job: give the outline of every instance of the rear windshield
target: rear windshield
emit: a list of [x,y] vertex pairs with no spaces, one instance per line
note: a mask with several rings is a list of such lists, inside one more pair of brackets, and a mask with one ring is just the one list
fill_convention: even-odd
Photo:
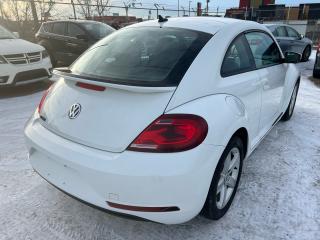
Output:
[[72,74],[80,77],[89,78],[93,80],[121,84],[143,86],[177,86],[193,61],[203,47],[212,36],[211,34],[190,30],[175,28],[145,27],[137,28],[129,28],[120,30],[110,35],[99,42],[82,55],[70,68]]

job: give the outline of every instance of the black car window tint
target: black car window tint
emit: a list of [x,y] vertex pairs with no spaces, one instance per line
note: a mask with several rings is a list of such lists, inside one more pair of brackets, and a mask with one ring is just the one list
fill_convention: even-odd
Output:
[[284,26],[281,26],[277,28],[277,31],[278,37],[287,37],[287,32]]
[[299,38],[299,36],[298,32],[297,32],[293,29],[290,27],[285,28],[287,29],[288,35],[289,37],[298,38]]
[[79,26],[73,23],[68,23],[68,36],[73,37],[77,37],[79,35],[84,35],[85,33]]
[[233,75],[249,71],[255,68],[253,61],[251,59],[251,55],[250,50],[247,46],[247,42],[243,35],[240,35],[233,41],[229,47],[225,56],[224,59],[221,70],[221,75],[224,77]]
[[52,33],[60,35],[65,35],[65,23],[55,23],[53,24]]

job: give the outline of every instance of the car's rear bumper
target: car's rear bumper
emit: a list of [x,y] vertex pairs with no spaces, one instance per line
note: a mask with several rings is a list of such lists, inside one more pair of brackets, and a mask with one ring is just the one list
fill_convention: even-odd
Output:
[[7,86],[22,85],[45,80],[51,75],[51,70],[52,66],[49,58],[45,58],[36,63],[24,64],[0,64],[0,86]]
[[[196,216],[201,210],[205,201],[215,167],[224,148],[221,146],[201,145],[194,149],[178,153],[145,153],[126,151],[119,153],[112,153],[91,148],[69,141],[54,134],[41,125],[37,117],[33,117],[26,125],[25,132],[30,161],[34,169],[49,182],[71,195],[93,205],[106,209],[147,219],[154,221],[168,224],[181,223],[189,220]],[[119,209],[106,202],[133,207],[140,207],[132,210]],[[178,209],[167,211],[153,211],[153,208],[167,209],[165,207],[177,207]]]

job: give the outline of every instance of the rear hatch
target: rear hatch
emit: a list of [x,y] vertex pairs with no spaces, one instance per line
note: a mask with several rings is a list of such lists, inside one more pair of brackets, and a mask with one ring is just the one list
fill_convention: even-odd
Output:
[[[153,121],[163,113],[175,90],[190,66],[200,51],[212,35],[206,33],[183,29],[173,28],[145,27],[138,28],[134,27],[117,31],[93,46],[78,59],[65,73],[61,73],[62,78],[58,81],[46,99],[41,111],[44,126],[59,135],[76,142],[92,147],[113,152],[123,152],[135,138]],[[103,92],[96,89],[87,89],[76,85],[80,82],[106,87]],[[75,118],[69,116],[68,113],[74,104],[81,105],[81,110]]]
[[[154,120],[163,113],[173,93],[175,88],[153,88],[114,86],[109,85],[104,91],[96,91],[82,88],[77,86],[75,81],[65,80],[60,80],[56,85],[49,96],[48,96],[41,112],[44,126],[58,135],[78,143],[92,147],[113,152],[123,152],[128,146],[138,135],[142,131]],[[79,115],[74,118],[70,118],[69,112],[73,104],[80,104],[81,108]]]

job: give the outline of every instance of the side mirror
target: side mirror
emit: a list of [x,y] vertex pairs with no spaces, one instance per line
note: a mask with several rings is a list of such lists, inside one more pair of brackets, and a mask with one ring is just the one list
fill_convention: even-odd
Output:
[[76,38],[84,41],[88,41],[89,39],[87,35],[81,34],[82,35],[77,35]]
[[301,55],[299,53],[291,52],[285,52],[284,54],[285,56],[284,63],[296,63],[300,62],[301,58]]
[[302,39],[306,37],[302,34],[300,34],[300,39]]
[[18,32],[13,32],[13,34],[16,38],[20,38],[20,36]]

